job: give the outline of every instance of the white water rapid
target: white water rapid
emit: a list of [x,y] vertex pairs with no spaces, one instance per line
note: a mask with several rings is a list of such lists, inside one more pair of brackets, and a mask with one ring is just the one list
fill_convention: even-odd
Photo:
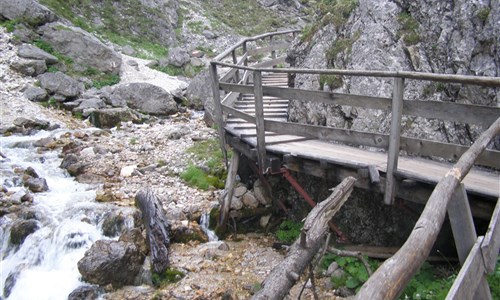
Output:
[[204,212],[201,216],[200,221],[200,226],[204,233],[207,235],[209,242],[218,241],[218,238],[214,231],[210,230],[209,227],[210,216],[208,212]]
[[102,235],[101,226],[103,216],[115,207],[95,202],[95,186],[80,184],[58,167],[61,162],[57,152],[37,153],[37,149],[32,146],[33,142],[48,136],[64,132],[41,132],[33,136],[21,136],[1,137],[1,152],[7,157],[2,159],[0,169],[2,184],[11,192],[26,193],[19,176],[12,171],[17,168],[24,169],[31,166],[41,178],[45,178],[50,189],[46,192],[34,194],[33,206],[22,208],[24,215],[33,214],[39,229],[26,237],[21,246],[15,247],[9,243],[11,226],[17,219],[22,219],[22,213],[6,215],[0,218],[0,294],[0,298],[20,300],[27,299],[49,300],[66,299],[75,288],[85,284],[80,278],[77,263],[96,240],[109,238]]

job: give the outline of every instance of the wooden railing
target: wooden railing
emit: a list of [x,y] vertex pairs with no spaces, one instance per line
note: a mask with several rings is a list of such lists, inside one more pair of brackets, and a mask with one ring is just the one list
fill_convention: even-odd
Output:
[[[451,219],[461,261],[465,264],[449,294],[449,299],[462,299],[465,290],[473,294],[479,284],[478,297],[488,298],[489,292],[484,277],[484,272],[491,272],[495,265],[500,241],[498,223],[500,207],[497,203],[486,238],[476,238],[466,194],[461,183],[473,164],[500,169],[500,151],[484,150],[493,137],[499,134],[500,120],[500,107],[433,101],[405,100],[403,96],[405,80],[420,80],[492,87],[500,87],[500,77],[488,77],[394,71],[290,69],[272,67],[284,62],[284,57],[277,57],[275,52],[287,47],[286,39],[296,31],[286,31],[261,35],[243,40],[219,55],[212,61],[210,69],[214,99],[215,119],[218,126],[221,147],[225,153],[224,114],[228,114],[256,125],[257,143],[257,162],[261,171],[265,173],[265,131],[306,137],[385,149],[388,154],[384,203],[393,204],[395,180],[394,174],[406,175],[397,169],[399,155],[401,150],[420,156],[440,157],[449,160],[459,160],[446,176],[439,182],[429,200],[412,234],[401,250],[392,258],[386,261],[364,286],[358,295],[358,299],[392,299],[396,298],[427,257],[440,229],[447,211]],[[392,112],[390,134],[384,134],[268,120],[264,119],[262,96],[272,96],[289,99],[384,110]],[[262,86],[262,73],[308,74],[389,78],[393,78],[393,94],[391,98],[267,86]],[[470,147],[422,139],[401,136],[401,125],[402,115],[406,115],[480,125],[484,127],[492,126]],[[242,93],[255,94],[255,117],[232,107],[234,103]],[[272,51],[269,60],[249,66],[248,62],[252,55],[258,55]],[[218,78],[218,68],[224,69],[225,73]],[[469,280],[471,275],[480,275],[478,280]],[[257,48],[249,49],[249,43],[254,43]],[[220,89],[226,92],[222,101]],[[253,82],[248,84],[250,77]]]

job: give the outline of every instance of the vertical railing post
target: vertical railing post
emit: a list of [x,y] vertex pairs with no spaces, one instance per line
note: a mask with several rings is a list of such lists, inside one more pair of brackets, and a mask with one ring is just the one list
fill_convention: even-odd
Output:
[[[448,204],[447,211],[454,238],[458,256],[461,265],[464,264],[470,252],[477,240],[477,236],[465,187],[462,182],[455,190],[451,199]],[[474,299],[491,299],[491,295],[485,274],[477,274],[477,276],[482,276],[478,286],[474,295]]]
[[[234,64],[236,65],[238,62],[236,53],[236,49],[232,51],[232,55],[233,63]],[[236,69],[235,76],[234,74],[234,79],[235,83],[239,84],[239,69]]]
[[388,152],[386,179],[386,183],[384,199],[384,204],[394,204],[395,184],[394,172],[397,170],[400,144],[401,124],[403,104],[404,84],[404,78],[394,78],[394,82],[392,102],[392,113],[390,134]]
[[225,146],[225,140],[224,125],[222,113],[222,108],[220,100],[219,79],[217,73],[217,66],[215,62],[211,62],[210,67],[210,74],[212,83],[212,87],[214,107],[214,120],[217,126],[218,133],[220,146],[223,153],[224,160],[227,168],[228,165],[227,152]]
[[258,160],[259,172],[264,175],[265,171],[265,159],[266,155],[265,142],[264,114],[263,103],[262,75],[261,71],[254,71],[253,77],[254,81],[254,87],[255,109],[256,130],[257,136],[257,148]]
[[[272,49],[271,54],[272,59],[276,59],[276,52],[277,51],[273,50]],[[273,44],[273,37],[275,36],[271,35],[270,38],[270,44],[271,48]]]

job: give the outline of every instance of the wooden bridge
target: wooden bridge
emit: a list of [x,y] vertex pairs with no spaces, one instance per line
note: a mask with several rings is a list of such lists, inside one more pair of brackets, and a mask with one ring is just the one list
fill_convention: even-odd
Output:
[[[463,267],[449,295],[449,299],[491,299],[485,275],[494,269],[500,245],[499,213],[500,175],[500,152],[486,148],[494,138],[500,134],[500,107],[483,106],[448,102],[408,100],[403,99],[405,81],[418,80],[490,87],[500,87],[500,78],[393,71],[292,69],[275,67],[284,65],[284,57],[280,55],[297,32],[285,31],[246,38],[217,56],[210,64],[215,112],[214,118],[218,126],[221,147],[225,155],[227,144],[233,149],[220,223],[224,225],[228,211],[240,154],[255,162],[259,174],[272,174],[289,170],[301,172],[339,182],[348,175],[357,178],[356,186],[384,194],[385,204],[393,204],[395,198],[427,204],[414,230],[403,247],[392,258],[387,260],[365,284],[358,294],[358,299],[393,299],[397,297],[427,257],[448,211],[459,255]],[[391,111],[390,134],[383,134],[293,123],[288,122],[288,100],[297,100]],[[290,88],[288,78],[294,74],[307,74],[386,78],[393,79],[393,96],[389,98]],[[401,136],[401,122],[404,115],[479,125],[487,129],[471,147]],[[491,219],[490,227],[484,237],[477,237],[471,215]],[[268,58],[251,64],[255,57]],[[378,148],[382,151],[370,151],[365,148]],[[455,165],[444,161],[456,161]],[[408,157],[401,153],[412,153]],[[437,160],[427,157],[442,158]]]

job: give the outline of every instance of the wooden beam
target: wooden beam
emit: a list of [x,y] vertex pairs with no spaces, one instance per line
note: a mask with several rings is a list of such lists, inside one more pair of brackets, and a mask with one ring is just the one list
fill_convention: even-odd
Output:
[[401,122],[403,105],[404,83],[404,79],[399,78],[395,78],[394,83],[392,103],[392,108],[391,127],[389,141],[387,165],[386,182],[386,186],[384,198],[384,203],[389,205],[394,203],[395,183],[394,174],[397,170],[400,146],[401,126]]
[[[491,299],[489,287],[486,280],[484,264],[482,258],[480,247],[484,237],[479,237],[477,241],[474,245],[471,251],[446,297],[446,300],[466,300],[471,299],[487,300]],[[484,298],[475,298],[477,288],[485,290]],[[486,281],[486,286],[480,285]]]
[[[452,198],[448,204],[447,210],[459,258],[461,264],[464,265],[467,258],[477,239],[476,232],[464,184],[460,184],[453,194]],[[480,275],[481,278],[473,299],[491,299],[491,297],[488,284],[485,277]]]
[[392,257],[384,262],[370,278],[365,283],[361,288],[355,299],[389,300],[394,299],[401,293],[409,281],[413,277],[427,257],[435,241],[443,223],[445,217],[448,204],[454,191],[468,173],[477,157],[487,146],[496,135],[500,133],[500,118],[498,118],[476,141],[470,148],[438,183],[435,188],[413,230],[405,243],[397,253]]
[[230,93],[226,95],[222,101],[221,100],[222,105],[226,105],[230,107],[234,106],[234,104],[239,97],[240,93],[232,92],[230,92]]
[[238,169],[239,160],[240,152],[233,150],[232,156],[225,185],[225,189],[223,194],[223,198],[218,222],[218,227],[224,230],[226,225],[229,214],[230,206],[232,199],[236,181],[236,177]]
[[485,264],[486,270],[489,274],[495,271],[495,267],[500,247],[500,197],[497,201],[489,226],[484,238],[483,242],[481,246],[481,250]]
[[380,181],[380,177],[377,167],[373,165],[369,165],[368,168],[369,175],[371,183],[379,183]]
[[227,166],[228,162],[227,157],[227,152],[225,146],[225,141],[224,126],[225,126],[222,115],[222,110],[220,100],[219,82],[217,72],[217,64],[211,64],[209,70],[211,78],[212,86],[213,100],[214,104],[215,122],[217,125],[217,129],[219,137],[219,142],[226,166]]
[[254,74],[254,85],[255,107],[255,114],[257,137],[258,162],[259,168],[259,172],[264,175],[265,172],[266,151],[265,140],[265,135],[264,112],[263,104],[262,85],[262,76],[261,72],[257,71]]

